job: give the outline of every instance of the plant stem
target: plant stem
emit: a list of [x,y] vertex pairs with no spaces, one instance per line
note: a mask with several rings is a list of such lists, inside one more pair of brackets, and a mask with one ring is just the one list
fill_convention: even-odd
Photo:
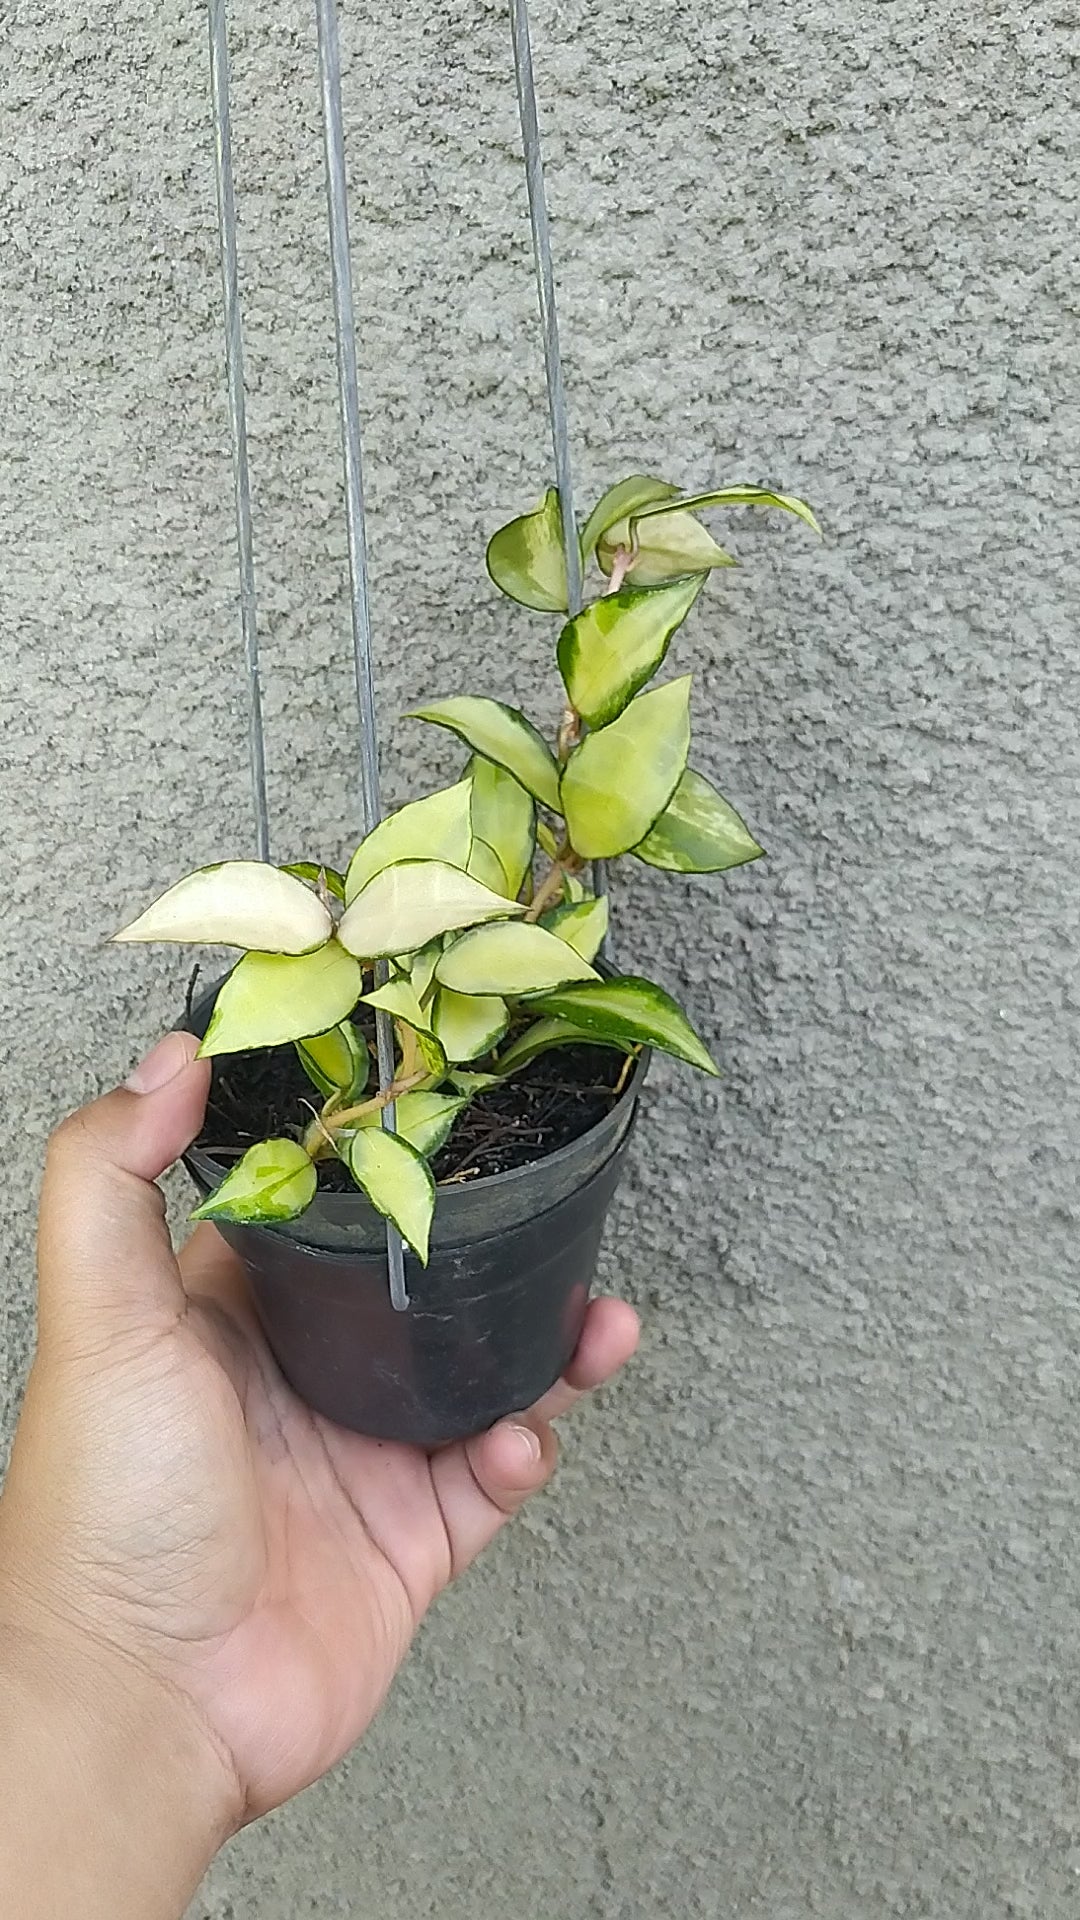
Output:
[[566,840],[560,849],[551,868],[537,891],[524,919],[526,924],[535,924],[546,911],[557,902],[562,893],[564,879],[567,874],[578,873],[584,864]]
[[334,1135],[380,1112],[429,1077],[424,1069],[398,1079],[388,1088],[363,1103],[328,1115],[326,1111],[313,1122],[306,1135],[303,1144],[312,1159],[318,1159],[326,1149],[328,1140],[332,1145]]
[[605,590],[605,596],[610,596],[620,591],[625,581],[634,557],[632,549],[620,547],[615,554],[609,583]]
[[574,748],[579,744],[581,737],[581,718],[574,706],[568,703],[560,725],[557,740],[557,748],[560,765],[564,766]]

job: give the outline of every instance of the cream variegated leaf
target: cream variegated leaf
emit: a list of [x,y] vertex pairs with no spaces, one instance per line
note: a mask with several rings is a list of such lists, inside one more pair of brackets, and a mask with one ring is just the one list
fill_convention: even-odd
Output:
[[411,859],[436,859],[463,869],[468,865],[472,841],[472,788],[467,778],[449,788],[440,790],[389,814],[362,842],[351,862],[345,881],[345,900],[350,905],[369,882],[386,867]]
[[655,1046],[713,1075],[719,1072],[705,1046],[674,999],[653,983],[637,977],[624,977],[556,990],[534,1001],[536,1011],[568,1022],[602,1040],[629,1047]]
[[736,811],[703,776],[688,768],[665,811],[659,816],[646,838],[633,849],[638,858],[655,867],[682,873],[722,872],[762,857],[763,852]]
[[690,740],[689,706],[690,678],[685,676],[636,697],[615,722],[585,738],[570,757],[563,774],[561,790],[562,806],[573,847],[586,859],[606,859],[631,850],[643,840],[670,801],[685,770]]
[[487,553],[487,567],[492,580],[506,595],[520,604],[539,611],[565,611],[568,603],[567,572],[562,518],[558,490],[550,489],[534,512],[516,519],[499,530],[490,541]]
[[670,643],[700,594],[706,575],[701,574],[657,588],[625,587],[590,604],[562,630],[557,646],[558,662],[569,700],[590,728],[603,729],[620,715],[636,693],[651,680],[665,659]]
[[220,990],[199,1056],[210,1057],[285,1044],[329,1031],[349,1015],[359,999],[363,986],[362,971],[357,961],[332,940],[315,953],[299,956],[250,952],[237,965]]
[[514,915],[524,910],[457,868],[439,860],[407,860],[381,870],[348,906],[337,931],[341,944],[359,958],[369,959],[414,953],[441,934],[496,918]]
[[299,955],[314,951],[328,940],[334,927],[329,910],[304,881],[272,865],[250,860],[218,864],[195,872],[171,887],[143,914],[114,937],[118,942],[166,942],[232,946],[251,951]]
[[543,737],[518,709],[485,697],[456,696],[424,705],[407,716],[448,728],[476,752],[506,769],[537,800],[558,811],[558,764]]
[[543,915],[539,924],[572,947],[587,963],[594,961],[604,945],[609,926],[609,903],[606,895],[586,899],[579,903],[564,904]]
[[441,986],[462,994],[514,998],[525,997],[573,981],[598,979],[594,969],[569,945],[541,926],[520,923],[476,929],[462,936],[446,949],[435,971]]
[[317,1188],[317,1171],[304,1148],[289,1138],[267,1140],[252,1148],[192,1215],[194,1219],[247,1225],[272,1224],[293,1220],[303,1214],[314,1199]]
[[509,1011],[502,997],[459,993],[444,987],[438,991],[433,1003],[433,1030],[444,1050],[448,1061],[454,1064],[465,1063],[485,1055],[499,1042],[509,1023]]
[[379,1127],[359,1127],[344,1148],[350,1173],[378,1211],[390,1219],[424,1266],[428,1262],[429,1239],[436,1194],[434,1179],[423,1155],[406,1140]]

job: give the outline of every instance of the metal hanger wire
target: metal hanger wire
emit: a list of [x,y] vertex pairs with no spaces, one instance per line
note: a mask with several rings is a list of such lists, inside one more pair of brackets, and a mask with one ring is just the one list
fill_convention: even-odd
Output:
[[[364,833],[372,831],[382,817],[368,572],[360,393],[349,225],[337,0],[315,0],[345,486],[353,645],[361,747],[360,801]],[[271,856],[246,400],[246,389],[231,122],[231,90],[227,0],[208,0],[211,80],[225,324],[227,386],[234,469],[241,622],[248,687],[251,769],[257,854],[262,861]],[[564,534],[569,611],[575,615],[582,605],[582,577],[552,249],[527,0],[510,0],[510,22],[543,342],[551,437]],[[388,1223],[387,1246],[391,1297],[396,1310],[407,1310],[409,1302],[401,1237]],[[376,1016],[380,1091],[386,1092],[394,1080],[393,1028],[387,1015]],[[395,1131],[394,1107],[387,1104],[381,1115],[385,1129]],[[597,891],[603,890],[603,869],[595,872]]]

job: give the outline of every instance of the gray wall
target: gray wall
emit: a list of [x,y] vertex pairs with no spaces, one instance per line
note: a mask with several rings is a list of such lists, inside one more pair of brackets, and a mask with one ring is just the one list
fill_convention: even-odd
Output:
[[[337,1777],[231,1849],[193,1910],[198,1917],[532,1920],[1075,1915],[1080,1885],[1076,1211],[1076,676],[1078,367],[1076,20],[1008,0],[746,6],[702,0],[542,0],[536,7],[582,496],[634,466],[690,482],[749,478],[805,492],[828,534],[741,518],[730,531],[744,571],[721,582],[680,653],[697,668],[698,759],[757,825],[771,861],[723,883],[620,879],[621,949],[685,996],[726,1066],[718,1092],[680,1070],[660,1071],[605,1273],[644,1309],[645,1349],[631,1375],[576,1421],[561,1482],[434,1618],[378,1729]],[[30,1344],[32,1207],[45,1130],[63,1108],[113,1080],[177,1009],[185,961],[101,950],[100,937],[169,876],[245,845],[247,809],[201,7],[8,3],[0,84],[0,502],[5,1110],[3,1396],[13,1418]],[[354,3],[347,25],[386,783],[399,799],[453,760],[396,714],[416,696],[471,686],[555,712],[547,626],[505,608],[481,576],[482,539],[546,481],[545,431],[505,22],[494,0],[418,0],[396,19]],[[305,7],[238,5],[237,102],[277,844],[282,855],[345,853],[357,819],[316,103]]]

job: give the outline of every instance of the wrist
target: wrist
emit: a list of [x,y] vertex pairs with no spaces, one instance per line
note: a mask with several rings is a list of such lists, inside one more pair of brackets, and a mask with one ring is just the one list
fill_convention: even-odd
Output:
[[78,1912],[81,1920],[105,1920],[128,1910],[148,1920],[178,1920],[216,1853],[241,1823],[243,1812],[236,1774],[191,1702],[172,1685],[88,1634],[49,1618],[27,1617],[22,1600],[0,1590],[0,1802],[6,1809],[0,1837],[0,1880],[21,1918],[38,1920],[62,1911]]

